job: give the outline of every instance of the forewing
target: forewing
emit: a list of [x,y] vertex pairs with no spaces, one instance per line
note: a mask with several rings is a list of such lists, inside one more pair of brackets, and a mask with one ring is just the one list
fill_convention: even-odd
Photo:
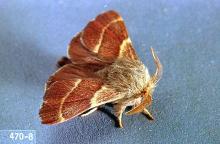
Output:
[[80,71],[80,69],[69,64],[58,70],[55,74],[50,77],[46,86],[43,104],[40,110],[39,114],[41,118],[43,124],[51,124],[60,123],[77,116],[90,109],[111,101],[118,97],[114,91],[110,89],[105,87],[101,79],[94,76],[90,74],[86,71]]
[[74,64],[95,64],[102,65],[107,62],[104,62],[96,56],[98,55],[94,53],[85,48],[81,43],[80,39],[81,33],[80,33],[76,35],[72,40],[69,45],[68,52],[68,56]]
[[48,89],[52,83],[57,82],[55,81],[70,80],[78,78],[82,79],[83,78],[97,78],[97,76],[93,73],[96,71],[100,69],[102,69],[102,67],[98,65],[90,66],[92,65],[85,65],[79,64],[81,65],[71,64],[67,64],[57,70],[53,75],[51,75],[46,84],[45,89]]
[[133,47],[124,23],[122,18],[121,17],[117,12],[113,11],[108,11],[106,12],[101,14],[96,17],[93,21],[89,22],[82,32],[77,35],[71,42],[68,50],[68,54],[71,59],[74,63],[78,62],[83,63],[112,63],[118,58],[126,57],[132,59],[136,59],[138,58]]

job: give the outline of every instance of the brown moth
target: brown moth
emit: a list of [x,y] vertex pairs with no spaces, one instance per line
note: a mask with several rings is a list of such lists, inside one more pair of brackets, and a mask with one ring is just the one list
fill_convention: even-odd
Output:
[[84,29],[73,38],[69,45],[67,58],[63,58],[59,63],[62,67],[57,70],[48,80],[45,87],[45,93],[42,106],[39,113],[43,124],[52,124],[61,123],[77,116],[82,115],[87,115],[95,111],[99,107],[108,103],[113,104],[114,111],[119,123],[119,127],[123,127],[122,122],[122,114],[125,110],[127,106],[132,106],[132,109],[125,113],[129,115],[139,113],[143,113],[151,119],[154,119],[146,107],[150,106],[152,102],[152,96],[154,89],[162,74],[162,66],[152,47],[151,51],[156,67],[156,72],[150,77],[148,70],[138,57],[133,47],[124,23],[122,17],[116,12],[111,10],[98,15],[95,19],[89,22]]

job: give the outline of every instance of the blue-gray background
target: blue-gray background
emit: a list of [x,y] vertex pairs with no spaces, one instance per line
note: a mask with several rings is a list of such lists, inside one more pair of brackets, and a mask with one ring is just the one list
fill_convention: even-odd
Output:
[[[37,144],[74,143],[127,143],[220,143],[220,23],[220,1],[172,0],[151,1],[149,0],[123,0],[119,1],[103,0],[79,0],[75,1],[71,0],[53,0],[49,1],[41,0],[36,1],[22,0],[0,0],[0,120],[0,129],[32,129],[37,131]],[[149,50],[152,45],[154,47],[164,66],[164,75],[154,93],[154,101],[151,110],[156,120],[150,123],[143,115],[125,116],[123,118],[125,129],[119,129],[114,127],[114,122],[107,114],[100,112],[94,113],[86,117],[73,119],[63,124],[52,126],[41,125],[38,113],[41,104],[44,91],[44,84],[50,74],[54,72],[56,68],[56,62],[61,56],[66,55],[66,48],[71,38],[85,26],[89,20],[95,17],[99,13],[109,9],[113,9],[119,12],[124,19],[135,48],[142,60],[144,59],[152,74],[155,68]],[[143,55],[143,49],[147,53],[147,57]]]

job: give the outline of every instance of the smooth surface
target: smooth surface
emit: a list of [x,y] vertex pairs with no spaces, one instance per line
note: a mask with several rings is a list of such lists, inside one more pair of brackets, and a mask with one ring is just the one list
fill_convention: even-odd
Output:
[[[0,129],[29,129],[36,130],[37,136],[37,144],[48,144],[89,143],[93,144],[102,143],[124,143],[128,144],[141,143],[220,143],[220,23],[220,1],[172,0],[151,1],[147,0],[131,1],[90,0],[65,1],[59,0],[48,1],[42,0],[37,1],[15,0],[0,0],[0,113]],[[143,115],[123,116],[123,120],[125,128],[121,129],[114,127],[114,122],[107,114],[100,112],[96,112],[86,117],[73,119],[63,124],[51,126],[41,125],[38,113],[42,100],[45,80],[55,71],[56,62],[61,56],[66,55],[66,47],[73,36],[78,32],[93,18],[101,12],[109,9],[113,9],[119,12],[124,19],[135,47],[142,60],[145,60],[147,65],[152,73],[155,69],[149,49],[152,45],[155,49],[164,66],[164,75],[154,93],[154,100],[151,110],[155,118],[155,122],[149,122]],[[145,57],[143,53],[143,48],[146,53]]]

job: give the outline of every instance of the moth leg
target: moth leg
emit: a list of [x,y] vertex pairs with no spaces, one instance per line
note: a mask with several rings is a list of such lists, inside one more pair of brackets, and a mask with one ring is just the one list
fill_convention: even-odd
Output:
[[122,115],[126,107],[127,106],[122,103],[118,103],[120,104],[117,104],[114,106],[115,114],[117,118],[119,127],[122,128],[123,128],[122,119]]
[[72,61],[68,58],[64,56],[63,57],[62,56],[60,60],[58,60],[57,65],[58,69],[59,68],[67,64],[70,64],[71,62]]
[[93,108],[80,115],[82,117],[86,116],[96,111],[97,109],[98,108]]
[[154,120],[154,119],[151,113],[145,108],[142,113],[150,120]]

